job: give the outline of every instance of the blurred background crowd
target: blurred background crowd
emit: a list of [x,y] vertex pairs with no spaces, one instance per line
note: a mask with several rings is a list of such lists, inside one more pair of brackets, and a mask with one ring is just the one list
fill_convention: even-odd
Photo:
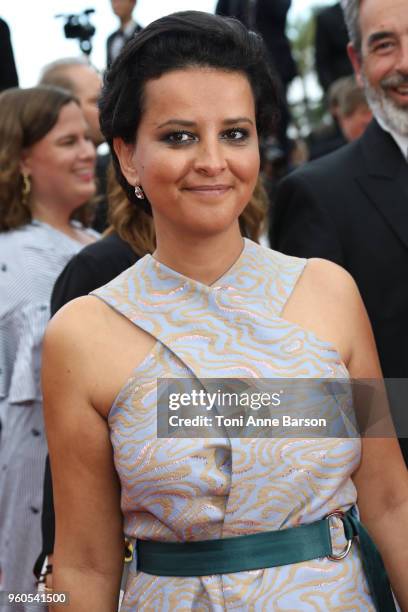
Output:
[[[251,24],[251,13],[254,9],[246,10],[245,5],[251,6],[251,1],[199,0],[193,8],[237,16],[248,25],[252,25],[263,35],[272,56],[280,57],[276,67],[281,78],[290,107],[290,122],[283,107],[283,125],[290,124],[289,137],[300,144],[292,154],[296,163],[308,156],[303,142],[307,141],[312,158],[340,141],[341,129],[334,130],[328,102],[328,92],[331,84],[338,78],[353,73],[345,49],[347,35],[339,3],[335,3],[331,0],[297,0],[261,3]],[[42,26],[47,34],[48,45],[39,40],[27,57],[25,42],[28,26],[18,19],[19,10],[18,1],[3,11],[2,17],[7,20],[10,28],[21,87],[34,86],[38,81],[42,67],[54,59],[51,49],[55,50],[55,57],[71,57],[77,54],[78,42],[74,39],[64,39],[63,26],[67,27],[68,13],[64,2],[44,3],[29,15],[25,6],[24,11],[28,18],[36,19],[38,30]],[[118,34],[114,32],[115,22],[108,2],[95,5],[96,12],[86,17],[80,13],[89,6],[80,0],[70,3],[69,10],[77,12],[78,20],[71,19],[71,35],[75,33],[75,24],[81,22],[87,37],[95,27],[96,32],[89,40],[92,47],[90,58],[93,64],[101,71],[110,63],[112,44],[114,52],[120,45]],[[139,27],[169,11],[190,8],[189,4],[180,0],[150,3],[143,0],[138,0],[133,12],[133,18]],[[125,37],[134,32],[135,22],[122,27]],[[268,158],[278,156],[281,151],[270,143]],[[60,19],[53,19],[58,10],[62,13]],[[280,159],[275,162],[280,173]],[[4,74],[5,82],[12,76]],[[321,137],[325,141],[321,149],[320,144]]]

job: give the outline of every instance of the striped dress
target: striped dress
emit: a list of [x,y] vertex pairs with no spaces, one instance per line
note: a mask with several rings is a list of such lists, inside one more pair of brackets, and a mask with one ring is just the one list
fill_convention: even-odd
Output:
[[[156,428],[156,383],[159,378],[192,378],[198,380],[213,378],[346,378],[348,373],[335,348],[312,333],[282,318],[281,313],[306,264],[305,260],[288,257],[245,240],[245,248],[236,263],[210,287],[177,273],[148,255],[95,294],[115,310],[154,337],[156,342],[151,352],[136,369],[115,400],[108,418],[116,468],[121,482],[121,501],[125,533],[130,538],[175,542],[216,539],[283,529],[320,520],[335,509],[347,510],[356,503],[357,493],[351,478],[360,461],[361,446],[359,438],[185,438],[158,438]],[[354,543],[348,556],[338,563],[326,557],[284,566],[228,574],[193,577],[168,577],[148,575],[131,567],[120,612],[235,611],[369,612],[374,609],[362,567],[359,546]],[[344,532],[339,520],[332,525],[332,537],[339,551],[345,545]]]
[[[47,451],[43,420],[40,383],[41,349],[43,335],[50,316],[50,297],[56,279],[69,260],[81,249],[83,245],[43,222],[34,221],[15,230],[0,234],[0,484],[0,590],[32,592],[36,591],[33,570],[34,563],[41,549],[41,515],[44,467]],[[13,612],[36,609],[22,605],[12,607]],[[99,235],[91,230],[85,230],[95,237]]]

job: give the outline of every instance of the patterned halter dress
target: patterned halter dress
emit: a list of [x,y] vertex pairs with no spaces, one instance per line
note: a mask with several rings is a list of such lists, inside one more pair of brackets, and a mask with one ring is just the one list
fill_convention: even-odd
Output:
[[[312,333],[282,318],[281,313],[307,263],[302,259],[286,256],[246,240],[244,248],[236,263],[210,287],[180,274],[147,255],[107,285],[93,293],[120,314],[155,338],[153,349],[135,369],[115,400],[108,417],[115,464],[121,483],[121,507],[124,517],[124,533],[129,538],[177,542],[216,539],[283,529],[317,521],[336,509],[347,510],[356,503],[356,490],[350,477],[360,462],[361,444],[358,438],[283,439],[225,438],[173,439],[158,438],[156,428],[157,380],[161,378],[343,378],[349,375],[335,348]],[[130,569],[120,612],[147,611],[263,611],[320,612],[369,611],[374,608],[362,567],[359,546],[354,543],[346,559],[337,562],[325,558],[266,569],[200,577],[172,577],[154,576]],[[332,538],[341,550],[345,542],[342,525],[333,521]]]

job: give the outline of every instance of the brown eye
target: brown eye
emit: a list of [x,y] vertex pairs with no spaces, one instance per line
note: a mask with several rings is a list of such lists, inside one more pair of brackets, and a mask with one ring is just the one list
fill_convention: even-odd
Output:
[[75,144],[76,140],[72,138],[71,138],[61,141],[60,144],[62,146],[71,146]]
[[236,142],[240,142],[246,140],[249,136],[249,132],[247,129],[241,128],[233,128],[223,133],[222,138],[228,140]]
[[163,139],[167,143],[175,145],[181,145],[188,144],[196,140],[196,138],[193,133],[182,131],[176,131],[165,135]]
[[393,49],[395,45],[393,41],[383,41],[375,46],[374,49],[375,51],[382,52],[387,52]]

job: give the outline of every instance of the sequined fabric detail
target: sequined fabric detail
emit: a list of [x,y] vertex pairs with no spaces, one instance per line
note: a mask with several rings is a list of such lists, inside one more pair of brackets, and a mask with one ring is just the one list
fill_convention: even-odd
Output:
[[[209,287],[185,277],[147,256],[95,294],[158,340],[148,357],[136,368],[111,409],[109,420],[116,467],[121,481],[125,532],[130,537],[168,541],[203,540],[286,528],[320,519],[335,509],[347,509],[356,502],[356,491],[350,477],[360,461],[360,441],[356,439],[156,439],[156,379],[184,377],[345,378],[347,371],[334,347],[308,331],[283,319],[281,313],[306,264],[305,260],[285,256],[246,240],[244,250],[235,264],[215,283]],[[321,559],[280,567],[228,575],[186,578],[153,577],[142,573],[130,574],[121,610],[127,612],[138,610],[176,611],[271,610],[333,611],[356,610],[367,612],[374,609],[362,570],[358,546],[354,545],[349,556],[339,563]],[[336,546],[342,547],[344,536],[340,525],[333,525],[333,536]]]

